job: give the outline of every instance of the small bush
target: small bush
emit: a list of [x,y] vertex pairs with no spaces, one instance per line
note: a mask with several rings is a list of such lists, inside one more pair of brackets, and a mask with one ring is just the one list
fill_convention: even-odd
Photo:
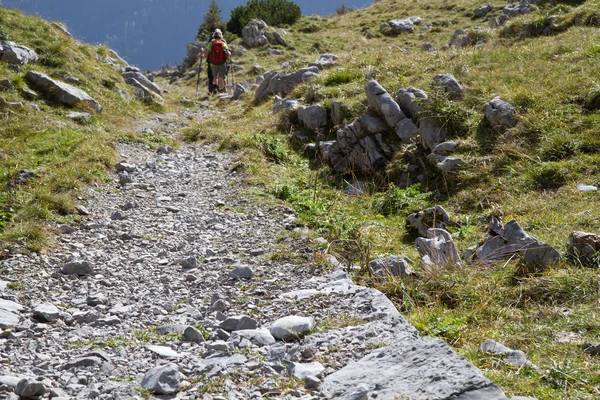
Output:
[[374,195],[371,203],[371,207],[376,213],[384,215],[401,214],[406,214],[426,208],[431,206],[430,198],[432,194],[428,192],[421,191],[420,185],[414,185],[402,190],[391,183],[389,189],[386,193],[378,193]]
[[344,70],[340,71],[335,71],[329,74],[326,78],[324,84],[327,86],[334,86],[343,84],[348,83],[360,78],[359,74],[351,72]]
[[254,143],[269,160],[277,163],[281,163],[288,159],[289,155],[288,150],[288,146],[279,139],[274,137],[263,135],[255,135],[253,139]]

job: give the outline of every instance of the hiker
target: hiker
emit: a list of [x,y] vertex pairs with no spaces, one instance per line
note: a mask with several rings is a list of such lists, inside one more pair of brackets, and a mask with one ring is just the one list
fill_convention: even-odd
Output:
[[208,60],[210,60],[210,66],[213,78],[213,85],[221,92],[225,92],[226,63],[230,56],[230,53],[222,33],[220,29],[216,29],[213,34],[213,39],[206,45],[206,55]]
[[210,37],[203,43],[200,55],[202,62],[202,58],[206,58],[207,66],[207,76],[208,92],[210,96],[216,92],[216,87],[213,81],[214,80],[212,72],[210,58],[210,53],[206,52],[206,47],[212,39],[212,34]]

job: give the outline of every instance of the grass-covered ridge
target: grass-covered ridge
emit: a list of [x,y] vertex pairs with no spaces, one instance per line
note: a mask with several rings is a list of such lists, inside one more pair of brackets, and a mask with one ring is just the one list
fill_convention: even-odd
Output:
[[[441,119],[453,131],[452,139],[460,143],[458,154],[467,164],[455,175],[428,169],[426,183],[404,187],[400,179],[410,163],[400,147],[385,172],[369,177],[337,176],[304,156],[300,145],[291,139],[294,128],[271,113],[271,101],[228,104],[228,121],[206,120],[187,130],[187,139],[217,141],[223,149],[244,149],[238,168],[247,171],[252,193],[288,202],[299,212],[299,218],[333,243],[327,250],[346,262],[363,266],[356,278],[379,288],[391,296],[407,317],[423,334],[443,337],[509,394],[531,395],[541,399],[591,399],[599,397],[600,361],[582,350],[581,343],[600,341],[600,322],[597,316],[599,282],[597,269],[586,269],[568,257],[562,264],[535,274],[523,271],[517,259],[491,267],[475,266],[428,275],[417,266],[420,279],[372,282],[365,268],[367,261],[379,255],[404,254],[417,261],[414,237],[404,228],[407,214],[440,203],[457,223],[449,229],[461,252],[483,239],[490,218],[516,219],[528,233],[565,253],[570,231],[599,232],[600,212],[596,206],[597,192],[583,193],[575,189],[578,183],[597,185],[600,181],[600,137],[597,132],[600,98],[597,32],[599,26],[597,1],[543,1],[531,7],[533,12],[514,18],[494,30],[472,12],[486,2],[465,0],[420,2],[381,0],[367,8],[329,17],[310,16],[287,28],[286,39],[293,49],[281,48],[283,55],[272,55],[265,49],[254,49],[235,60],[248,71],[257,63],[268,70],[292,71],[315,61],[322,52],[339,55],[338,66],[322,72],[323,77],[298,87],[289,97],[303,98],[306,104],[330,105],[334,100],[345,104],[348,124],[369,111],[363,87],[373,77],[392,94],[402,87],[415,86],[433,95],[430,83],[436,74],[452,73],[467,90],[461,100],[435,99],[424,112]],[[484,105],[497,95],[515,106],[519,122],[509,135],[494,130],[484,122]],[[526,368],[517,370],[502,363],[501,359],[479,353],[478,346],[486,337],[524,351],[541,372]],[[378,31],[382,22],[411,16],[424,18],[414,32],[388,37]],[[485,42],[475,46],[442,49],[458,28]],[[355,178],[366,180],[371,194],[356,197],[343,195],[342,189]],[[501,4],[489,15],[498,17],[507,3]],[[423,42],[430,42],[436,51],[421,51]],[[249,73],[236,79],[255,79]]]
[[[117,70],[104,61],[109,54],[106,47],[89,45],[70,39],[64,32],[38,17],[25,16],[18,11],[0,8],[0,39],[10,40],[35,50],[39,57],[39,62],[14,68],[5,62],[0,62],[0,76],[10,81],[15,89],[0,91],[0,96],[11,102],[24,102],[25,108],[2,108],[0,123],[0,242],[9,248],[11,242],[18,241],[35,250],[47,246],[51,237],[43,221],[70,219],[74,213],[76,197],[86,184],[101,181],[107,177],[107,169],[115,163],[114,143],[118,138],[126,136],[134,120],[150,110],[141,103],[121,97],[116,91],[117,87],[132,94]],[[103,105],[104,112],[87,120],[71,120],[65,116],[75,110],[59,106],[41,96],[30,102],[23,90],[28,88],[24,76],[30,70],[42,72],[58,80],[73,78],[78,81],[75,86],[85,91]],[[23,169],[35,173],[35,178],[14,188],[8,188],[7,184]],[[35,103],[41,111],[32,108]]]

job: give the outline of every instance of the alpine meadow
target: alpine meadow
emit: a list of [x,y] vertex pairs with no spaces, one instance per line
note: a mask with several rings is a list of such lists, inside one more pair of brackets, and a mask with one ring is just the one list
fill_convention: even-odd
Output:
[[[75,41],[65,25],[0,7],[0,398],[107,399],[163,398],[200,399],[600,399],[600,209],[597,204],[600,174],[600,3],[595,0],[525,0],[488,4],[473,0],[380,0],[365,8],[341,7],[329,17],[302,15],[298,6],[287,0],[252,0],[225,16],[213,0],[183,61],[158,71],[139,71],[106,46]],[[204,47],[210,36],[227,41],[226,92],[209,95]]]

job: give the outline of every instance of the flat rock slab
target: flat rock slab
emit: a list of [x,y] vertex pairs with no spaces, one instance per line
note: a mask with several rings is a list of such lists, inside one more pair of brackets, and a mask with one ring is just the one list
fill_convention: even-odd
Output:
[[0,300],[0,310],[2,310],[10,312],[19,312],[23,310],[23,306],[15,302],[9,300],[1,299]]
[[0,329],[6,329],[11,328],[15,326],[19,323],[19,316],[11,312],[1,309],[0,310]]
[[315,320],[311,317],[291,316],[281,318],[274,322],[270,328],[270,331],[274,338],[280,340],[288,340],[297,338],[309,332],[315,325]]
[[97,113],[102,113],[102,106],[94,99],[82,90],[68,84],[53,79],[42,73],[31,71],[25,75],[28,82],[29,82],[37,89],[58,102],[58,103],[73,106],[79,103],[84,103],[88,104],[95,109]]
[[179,371],[179,367],[175,364],[169,364],[167,365],[153,368],[146,373],[141,383],[142,387],[149,390],[154,393],[159,394],[164,394],[166,395],[176,393],[179,391],[182,385],[182,375]]
[[161,357],[169,359],[174,359],[183,357],[187,355],[187,353],[180,353],[175,351],[169,347],[163,346],[149,345],[145,347],[151,351],[155,353]]
[[[502,391],[490,381],[486,379],[480,371],[454,352],[448,345],[437,339],[426,338],[407,341],[376,350],[357,362],[352,362],[340,370],[326,377],[323,383],[323,388],[332,394],[334,398],[349,398],[360,383],[366,386],[369,394],[377,391],[377,399],[409,398],[413,400],[438,399],[450,399],[454,398],[495,400],[506,399]],[[479,397],[467,397],[468,392],[479,395]],[[365,399],[370,397],[365,394]]]

